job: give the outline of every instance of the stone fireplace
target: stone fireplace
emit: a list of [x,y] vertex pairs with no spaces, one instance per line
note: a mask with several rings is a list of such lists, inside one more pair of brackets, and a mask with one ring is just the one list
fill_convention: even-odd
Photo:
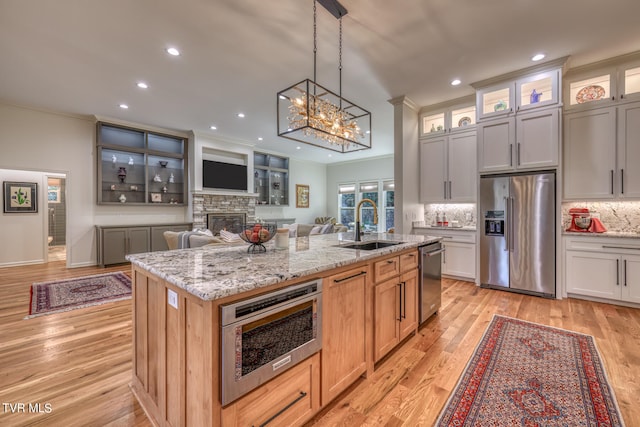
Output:
[[219,233],[220,229],[225,227],[232,232],[230,227],[235,224],[255,221],[255,212],[256,196],[240,195],[218,195],[202,193],[196,193],[192,195],[193,219],[193,227],[202,229],[209,228],[214,234]]

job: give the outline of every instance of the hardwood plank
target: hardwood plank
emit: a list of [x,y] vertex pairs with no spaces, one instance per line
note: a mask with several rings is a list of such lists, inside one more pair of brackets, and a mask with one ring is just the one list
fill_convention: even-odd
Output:
[[[505,292],[478,288],[470,282],[443,280],[443,305],[440,312],[420,327],[418,332],[377,364],[375,372],[367,378],[358,380],[306,425],[345,426],[374,425],[401,426],[432,425],[438,415],[493,315],[499,314],[593,335],[627,426],[640,425],[640,407],[637,403],[640,385],[640,310],[631,308],[576,299],[552,300]],[[151,426],[130,388],[133,368],[132,307],[128,300],[24,320],[28,310],[31,283],[117,271],[130,272],[130,266],[66,268],[62,260],[42,265],[0,268],[0,401],[15,404],[50,403],[51,413],[23,413],[0,409],[0,425],[21,426],[63,425],[68,426]],[[148,318],[163,318],[166,313],[155,313]],[[165,325],[156,322],[153,330],[164,329]],[[164,292],[154,298],[165,298]]]

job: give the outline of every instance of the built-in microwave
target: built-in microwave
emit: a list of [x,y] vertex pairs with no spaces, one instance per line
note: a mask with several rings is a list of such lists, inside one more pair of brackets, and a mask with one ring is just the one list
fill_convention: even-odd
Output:
[[243,301],[221,306],[222,350],[221,379],[221,388],[222,404],[226,405],[288,369],[321,349],[322,335],[322,279],[316,280],[285,288]]

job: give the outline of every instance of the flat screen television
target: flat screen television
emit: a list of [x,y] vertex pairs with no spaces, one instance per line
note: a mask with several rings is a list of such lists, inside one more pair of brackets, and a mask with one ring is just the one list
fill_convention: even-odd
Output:
[[203,187],[207,188],[233,190],[247,191],[247,165],[233,164],[207,160],[203,160],[202,177],[203,175]]

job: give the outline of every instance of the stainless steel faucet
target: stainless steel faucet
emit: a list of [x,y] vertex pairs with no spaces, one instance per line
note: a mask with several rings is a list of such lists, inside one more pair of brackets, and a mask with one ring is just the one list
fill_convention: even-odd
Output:
[[370,203],[373,207],[374,211],[374,224],[378,224],[378,216],[377,207],[374,201],[370,199],[366,198],[360,201],[357,206],[356,213],[356,219],[355,236],[354,241],[361,241],[360,220],[360,213],[361,205],[366,202]]

